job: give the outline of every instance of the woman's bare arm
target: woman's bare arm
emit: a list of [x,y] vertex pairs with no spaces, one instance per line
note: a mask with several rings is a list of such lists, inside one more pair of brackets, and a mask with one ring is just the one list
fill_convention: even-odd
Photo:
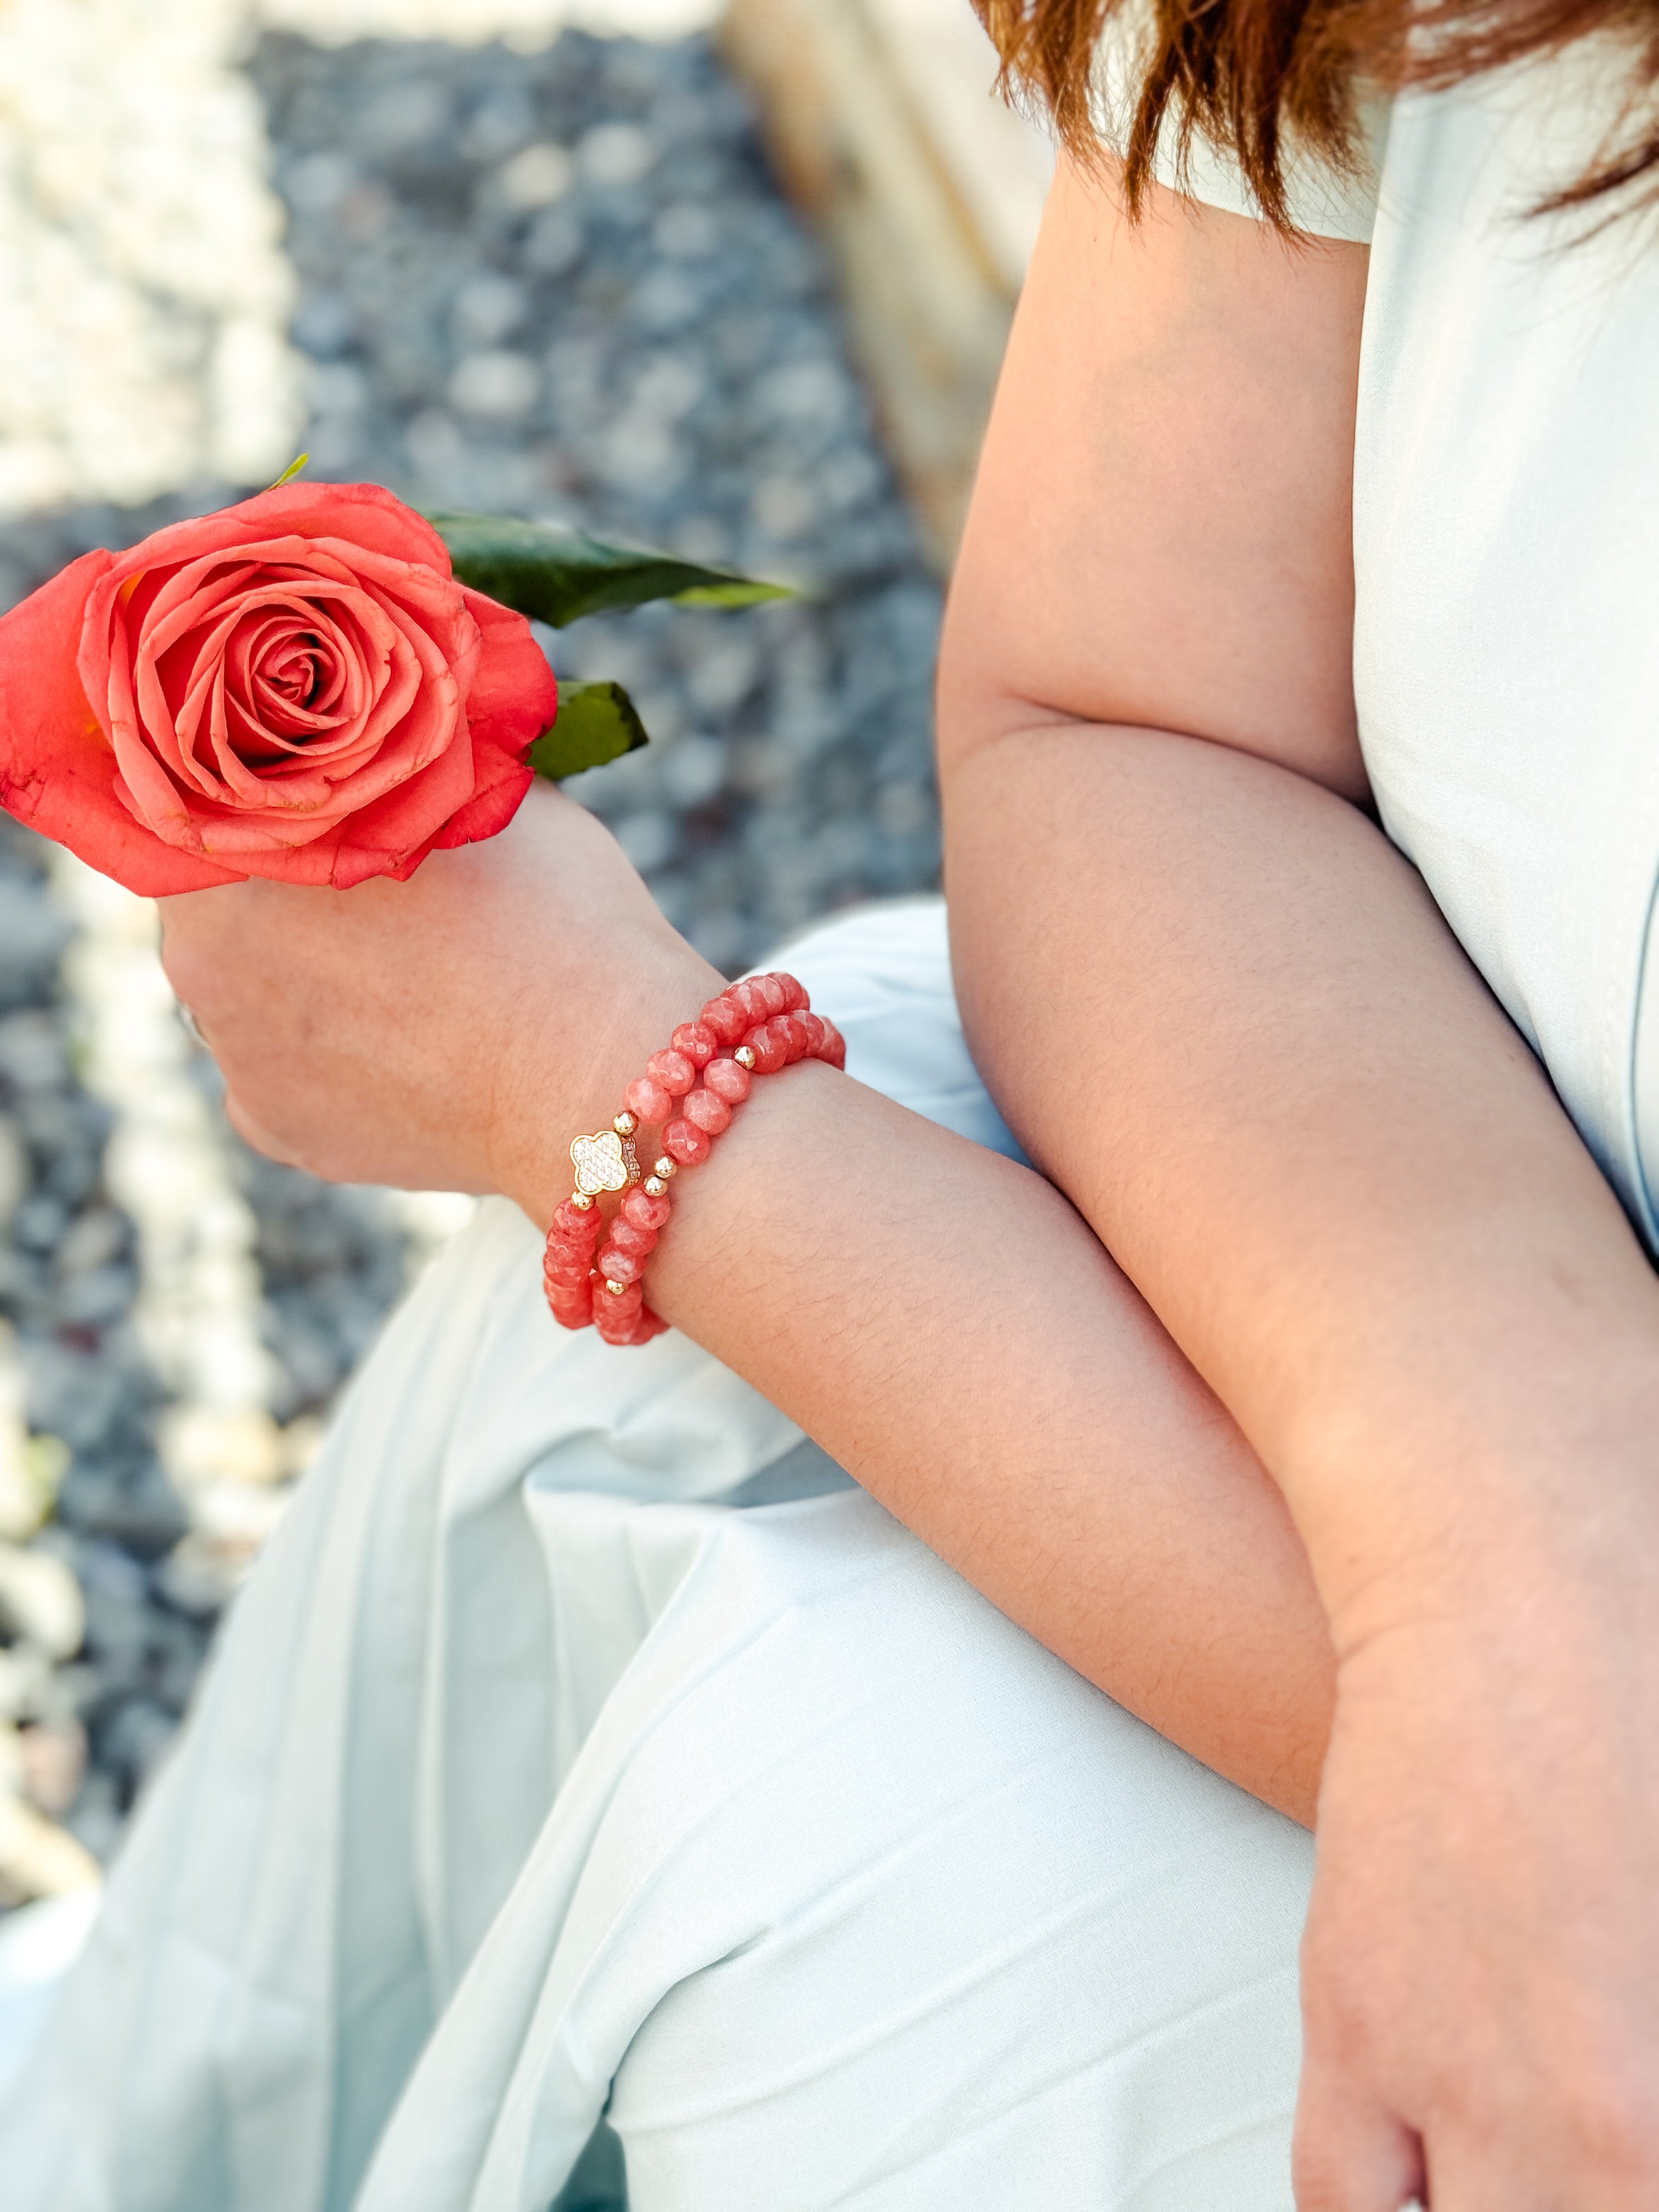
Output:
[[[1041,1179],[822,1067],[806,1065],[760,1085],[708,1165],[677,1184],[676,1220],[652,1262],[652,1302],[770,1395],[946,1559],[1085,1674],[1200,1758],[1304,1821],[1310,1820],[1331,1706],[1331,1658],[1323,1617],[1284,1502],[1228,1419],[1069,1204]],[[258,884],[167,902],[168,966],[226,1067],[235,1117],[264,1148],[339,1177],[505,1190],[543,1222],[569,1185],[568,1136],[607,1118],[627,1079],[720,981],[663,922],[606,832],[574,805],[542,788],[501,839],[432,859],[408,885],[373,884],[337,896]]]
[[1307,1966],[1309,2053],[1301,2132],[1304,2205],[1390,2212],[1427,2178],[1440,2208],[1648,2204],[1659,2172],[1659,2104],[1649,2087],[1659,2033],[1659,1779],[1649,1751],[1659,1718],[1659,1292],[1631,1229],[1538,1069],[1403,862],[1366,816],[1350,692],[1350,470],[1364,256],[1358,247],[1286,248],[1262,227],[1158,197],[1145,232],[1125,230],[1107,180],[1066,172],[1057,187],[1017,331],[952,598],[941,687],[948,878],[960,991],[979,1063],[1022,1140],[1090,1220],[1255,1444],[1290,1501],[1332,1620],[1340,1671]]

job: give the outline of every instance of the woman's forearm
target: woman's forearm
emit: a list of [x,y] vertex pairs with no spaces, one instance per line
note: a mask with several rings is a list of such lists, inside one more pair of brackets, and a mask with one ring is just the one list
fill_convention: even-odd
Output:
[[882,1502],[997,1604],[1103,1688],[1197,1757],[1301,1820],[1310,1820],[1333,1697],[1329,1641],[1304,1554],[1279,1494],[1228,1418],[1070,1206],[1038,1177],[824,1070],[808,1066],[761,1086],[705,1172],[685,1179],[673,1231],[653,1261],[653,1302],[800,1422]]
[[[1357,808],[1285,769],[1219,745],[1160,732],[1054,723],[957,749],[946,786],[947,857],[958,977],[971,1042],[995,1097],[1032,1156],[1074,1200],[1244,1429],[1285,1490],[1334,1617],[1391,1566],[1442,1540],[1449,1505],[1521,1531],[1591,1468],[1608,1480],[1645,1453],[1659,1383],[1659,1296],[1632,1231],[1529,1052],[1475,974],[1408,866]],[[1005,857],[1011,847],[1045,856],[1012,889]]]
[[[650,1264],[652,1302],[784,1407],[924,1539],[1103,1687],[1218,1768],[1304,1818],[1310,1810],[1331,1706],[1329,1645],[1305,1559],[1279,1496],[1238,1434],[1069,1205],[1041,1179],[817,1064],[763,1082],[706,1165],[677,1183],[674,1223]],[[434,856],[412,881],[331,894],[252,883],[167,902],[168,973],[215,1043],[236,1126],[270,1152],[334,1177],[506,1191],[543,1224],[569,1186],[572,1131],[601,1125],[647,1055],[721,981],[665,923],[607,833],[568,799],[538,788],[501,838]]]

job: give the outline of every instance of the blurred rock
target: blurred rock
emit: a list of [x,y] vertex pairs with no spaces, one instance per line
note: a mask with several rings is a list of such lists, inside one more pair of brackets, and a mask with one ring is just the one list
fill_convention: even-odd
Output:
[[85,1778],[88,1753],[87,1732],[77,1720],[70,1719],[33,1725],[19,1731],[18,1741],[22,1792],[38,1811],[59,1820],[73,1808]]
[[82,1591],[74,1574],[58,1559],[44,1552],[0,1542],[0,1636],[33,1644],[53,1660],[67,1660],[81,1649],[88,1621]]
[[20,1795],[0,1793],[0,1904],[18,1905],[97,1885],[101,1876],[99,1863],[74,1836],[46,1817]]

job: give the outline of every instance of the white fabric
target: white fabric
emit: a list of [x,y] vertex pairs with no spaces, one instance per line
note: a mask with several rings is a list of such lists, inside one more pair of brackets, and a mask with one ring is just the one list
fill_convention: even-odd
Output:
[[1365,314],[1355,482],[1356,678],[1363,744],[1387,829],[1418,866],[1455,930],[1546,1066],[1584,1137],[1648,1237],[1655,1224],[1641,1157],[1659,1166],[1659,1085],[1648,1067],[1638,1093],[1638,1018],[1659,852],[1659,445],[1652,429],[1653,368],[1659,357],[1659,258],[1648,220],[1614,224],[1586,239],[1584,221],[1528,216],[1528,207],[1583,167],[1607,125],[1626,61],[1591,46],[1551,67],[1522,68],[1457,93],[1398,101],[1389,142]]
[[[1309,1838],[1134,1723],[999,1616],[737,1379],[678,1335],[630,1352],[557,1332],[539,1301],[538,1238],[511,1207],[494,1203],[423,1284],[354,1385],[326,1450],[237,1605],[199,1705],[111,1881],[103,1917],[0,2127],[0,2202],[26,2212],[547,2212],[606,2106],[626,2153],[632,2212],[1290,2212],[1287,2141],[1298,2055],[1295,1957],[1311,1868]],[[941,908],[932,902],[855,916],[793,951],[791,963],[847,1031],[853,1071],[980,1140],[1012,1149],[966,1058],[951,998]]]

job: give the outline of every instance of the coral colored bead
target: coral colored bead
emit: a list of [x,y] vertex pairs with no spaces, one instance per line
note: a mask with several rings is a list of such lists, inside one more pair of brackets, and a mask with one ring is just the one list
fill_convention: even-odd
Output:
[[550,1255],[544,1267],[544,1279],[546,1283],[574,1287],[588,1280],[592,1271],[592,1261],[586,1255]]
[[705,1133],[684,1118],[678,1118],[669,1124],[663,1133],[664,1149],[681,1165],[690,1166],[705,1160],[712,1149],[712,1140]]
[[805,1041],[805,1054],[807,1057],[816,1056],[822,1048],[826,1034],[824,1023],[821,1018],[809,1011],[796,1012],[792,1018]]
[[723,1057],[713,1061],[704,1072],[703,1086],[728,1104],[740,1103],[749,1097],[752,1081],[750,1073],[734,1060]]
[[622,1205],[619,1217],[644,1230],[659,1234],[666,1224],[672,1212],[672,1202],[666,1195],[656,1197],[636,1187],[628,1194]]
[[555,1211],[551,1233],[574,1243],[593,1243],[603,1224],[598,1208],[578,1209],[568,1199]]
[[655,1126],[665,1121],[672,1111],[673,1098],[665,1087],[647,1075],[638,1079],[629,1084],[624,1095],[625,1105],[640,1123]]
[[767,1034],[782,1051],[786,1066],[793,1064],[801,1057],[805,1041],[795,1028],[792,1016],[781,1014],[771,1018],[765,1026]]
[[612,1248],[642,1261],[656,1248],[659,1239],[653,1229],[643,1228],[619,1214],[611,1224],[611,1244]]
[[767,974],[757,979],[757,985],[763,997],[769,1017],[781,1015],[787,1011],[789,997],[783,977],[775,974]]
[[788,1055],[787,1041],[773,1034],[772,1024],[769,1021],[752,1030],[744,1042],[756,1054],[757,1073],[769,1074],[780,1071],[787,1063]]
[[844,1068],[846,1057],[845,1042],[833,1023],[825,1019],[823,1024],[826,1036],[817,1054],[820,1059],[837,1068]]
[[592,1310],[591,1291],[585,1285],[579,1292],[555,1291],[550,1297],[550,1306],[556,1320],[564,1328],[574,1329],[592,1325]]
[[730,987],[727,995],[734,1004],[744,1011],[752,1027],[769,1018],[771,1010],[757,979],[749,979]]
[[779,972],[774,979],[782,987],[785,995],[784,1012],[805,1010],[810,1003],[807,992],[796,978],[785,972]]
[[792,1012],[779,1018],[776,1026],[787,1034],[789,1064],[793,1065],[807,1057],[810,1050],[810,1034],[800,1014]]
[[671,1048],[689,1059],[698,1070],[702,1069],[718,1051],[720,1042],[707,1025],[699,1021],[682,1024],[676,1028],[671,1039]]
[[624,1340],[643,1310],[643,1291],[639,1283],[633,1283],[620,1295],[614,1295],[601,1287],[595,1293],[592,1304],[592,1316],[601,1332],[610,1340]]
[[729,1048],[739,1042],[750,1024],[750,1019],[732,1000],[728,992],[711,1000],[702,1010],[698,1024],[708,1029],[720,1045]]
[[732,1108],[715,1093],[700,1086],[686,1097],[683,1109],[687,1121],[712,1138],[723,1133],[730,1126]]
[[637,1255],[623,1250],[612,1242],[600,1250],[594,1264],[601,1279],[631,1284],[637,1282],[644,1273],[644,1260]]
[[647,1061],[646,1076],[659,1085],[674,1098],[684,1097],[692,1087],[696,1079],[697,1069],[690,1058],[671,1047],[655,1054]]

